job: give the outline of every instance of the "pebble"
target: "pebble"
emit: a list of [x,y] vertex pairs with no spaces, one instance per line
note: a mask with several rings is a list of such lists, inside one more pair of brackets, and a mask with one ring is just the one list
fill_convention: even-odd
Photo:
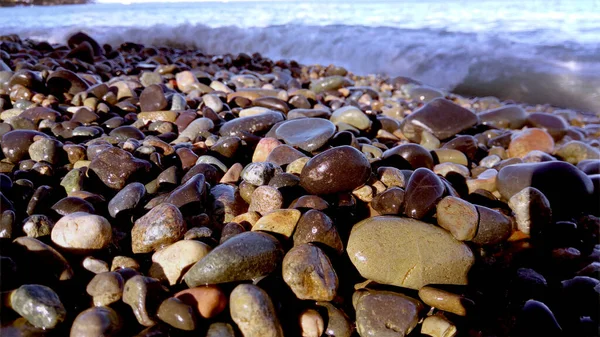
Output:
[[234,236],[215,248],[208,254],[190,268],[188,272],[184,275],[184,279],[188,287],[195,287],[208,284],[216,284],[237,281],[252,280],[271,273],[281,261],[283,257],[283,251],[279,242],[269,234],[257,232],[246,232]]
[[126,213],[135,210],[146,193],[144,185],[138,182],[134,182],[127,185],[121,190],[109,201],[108,206],[108,211],[111,217],[115,218],[122,212]]
[[163,203],[155,207],[135,222],[131,232],[132,246],[132,250],[135,254],[152,252],[177,241],[181,238],[186,230],[186,226],[181,213],[177,207],[171,204]]
[[266,185],[274,175],[278,172],[280,172],[281,168],[272,163],[268,162],[256,162],[250,164],[245,167],[241,174],[242,179],[247,182],[256,186]]
[[119,336],[123,323],[123,322],[119,314],[109,307],[93,307],[85,310],[78,314],[74,321],[70,331],[70,337],[85,337],[98,336],[115,337]]
[[196,329],[196,320],[192,308],[177,298],[172,297],[163,301],[160,305],[157,311],[157,317],[161,320],[174,328],[186,331],[192,331]]
[[238,326],[244,337],[283,337],[283,332],[275,311],[272,301],[267,293],[259,287],[249,284],[240,284],[231,292],[230,299],[230,314],[232,319]]
[[441,289],[430,286],[426,286],[419,289],[419,297],[425,304],[435,308],[461,316],[466,316],[469,309],[469,305],[473,306],[472,301],[469,300],[460,295]]
[[321,249],[311,244],[304,244],[295,246],[285,255],[282,265],[282,272],[284,280],[298,298],[302,300],[331,301],[336,295],[338,284],[338,277],[329,259]]
[[106,186],[112,189],[119,190],[123,189],[128,182],[132,179],[135,174],[149,171],[151,165],[146,161],[135,158],[129,153],[115,147],[111,147],[98,154],[91,162],[88,170],[94,172]]
[[419,289],[426,284],[451,284],[462,285],[467,284],[467,274],[474,262],[474,256],[470,249],[446,231],[440,228],[414,219],[386,216],[367,218],[354,226],[350,235],[347,248],[350,259],[361,275],[366,278],[379,283],[399,286],[414,289]]
[[324,213],[316,209],[309,210],[301,216],[297,224],[296,229],[293,235],[294,246],[297,246],[308,243],[319,243],[331,248],[339,254],[343,254],[344,247],[338,231],[331,218]]
[[404,198],[405,204],[404,214],[412,218],[421,219],[431,215],[435,210],[437,202],[444,196],[446,188],[440,178],[430,170],[425,168],[418,168],[411,176],[406,187],[405,200]]
[[439,226],[449,231],[455,239],[462,241],[468,241],[473,239],[477,232],[479,220],[479,215],[476,206],[462,199],[452,196],[448,196],[439,201],[436,207],[436,216]]
[[19,287],[10,294],[10,306],[13,310],[26,319],[29,323],[38,328],[47,329],[52,329],[65,320],[67,313],[58,295],[50,288],[46,286],[35,284],[27,284]]
[[545,227],[549,225],[552,219],[552,210],[549,202],[545,195],[537,189],[533,187],[527,187],[515,194],[510,198],[508,204],[514,214],[518,230],[528,235],[535,236],[540,234]]
[[206,319],[210,319],[220,314],[226,307],[228,303],[228,300],[225,293],[217,286],[213,285],[206,286],[202,286],[183,290],[175,294],[175,297],[194,308],[197,315]]
[[420,311],[424,308],[421,302],[405,295],[388,291],[359,291],[354,293],[352,299],[353,305],[356,311],[356,325],[359,335],[364,336],[406,336],[418,325]]
[[511,136],[511,140],[507,150],[508,153],[511,158],[523,158],[530,152],[535,150],[547,153],[552,153],[554,150],[554,141],[550,134],[541,129],[535,128],[529,128],[514,134]]
[[423,167],[423,168],[432,169],[434,165],[434,159],[428,150],[422,146],[417,144],[409,144],[400,145],[387,150],[383,153],[382,158],[385,162],[395,163],[394,167],[398,167],[410,169],[415,169]]
[[329,337],[350,337],[354,331],[354,328],[347,315],[340,309],[336,307],[329,302],[317,302],[318,306],[323,308],[327,311],[327,315],[326,319],[327,323],[324,334]]
[[320,337],[323,335],[325,327],[323,318],[316,310],[312,309],[307,309],[300,314],[299,323],[302,337]]
[[159,305],[163,299],[167,298],[167,290],[158,280],[140,275],[136,275],[127,280],[124,287],[123,296],[123,302],[130,306],[139,324],[148,327],[152,326],[156,324],[156,315]]
[[580,141],[575,140],[566,143],[556,149],[555,155],[565,161],[575,165],[584,160],[593,160],[600,159],[600,150]]
[[85,252],[101,250],[107,248],[111,242],[112,236],[112,228],[110,223],[103,217],[82,212],[76,212],[64,216],[55,224],[52,230],[51,235],[52,242],[62,248],[71,252]]
[[422,323],[421,334],[430,336],[435,337],[454,337],[458,332],[456,326],[444,316],[436,314],[425,318]]
[[331,194],[350,191],[362,185],[369,179],[371,172],[371,168],[370,164],[366,158],[361,152],[350,146],[340,146],[325,151],[310,159],[303,168],[300,177],[300,184],[308,193],[317,195],[324,194]]
[[257,230],[279,234],[286,238],[286,239],[291,237],[301,216],[301,212],[295,209],[278,209],[265,214],[256,222],[252,228],[252,231],[259,231]]
[[251,198],[251,202],[248,210],[252,212],[256,212],[262,214],[266,214],[272,211],[282,208],[283,204],[283,195],[277,189],[270,186],[258,186],[252,193]]
[[190,267],[209,253],[210,247],[204,243],[193,240],[182,240],[159,250],[152,255],[152,265],[150,271],[155,273],[154,277],[160,280],[166,279],[171,286],[179,283],[183,273]]
[[[369,119],[367,115],[359,109],[353,106],[347,106],[335,110],[332,114],[330,118],[330,122],[336,125],[343,123],[350,125],[360,130],[365,130],[369,128],[372,123]],[[333,135],[333,132],[330,134]]]
[[113,303],[120,301],[123,295],[124,284],[125,282],[122,276],[116,272],[110,272],[103,272],[96,275],[92,279],[88,284],[86,288],[86,292],[93,297],[93,304],[98,307],[104,306],[108,306]]
[[528,117],[524,109],[516,105],[504,105],[506,106],[482,112],[478,116],[482,124],[492,126],[498,128],[521,129],[526,123]]
[[[252,162],[261,162],[268,161],[267,159],[274,149],[280,145],[281,145],[281,142],[275,138],[265,137],[260,140],[257,145],[254,151],[252,158]],[[275,162],[276,164],[281,165],[281,164]]]
[[480,245],[494,245],[505,241],[512,234],[512,224],[511,219],[499,212],[483,206],[475,205],[476,208],[479,214],[479,220],[477,232],[471,241]]
[[311,152],[323,147],[334,134],[336,129],[334,123],[324,119],[316,118],[304,118],[300,119],[295,119],[284,122],[276,129],[276,136],[290,146],[299,148],[304,151]]

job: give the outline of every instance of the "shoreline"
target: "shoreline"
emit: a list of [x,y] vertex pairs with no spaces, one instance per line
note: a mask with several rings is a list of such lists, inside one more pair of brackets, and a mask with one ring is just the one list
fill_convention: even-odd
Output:
[[0,335],[26,332],[37,336],[152,335],[186,336],[192,330],[199,336],[336,336],[397,335],[464,336],[593,335],[599,326],[600,200],[600,116],[544,105],[519,104],[490,97],[464,97],[429,87],[407,77],[357,76],[338,66],[305,65],[246,54],[206,55],[198,51],[126,43],[111,48],[80,32],[70,37],[66,46],[0,36],[0,196],[1,290]]

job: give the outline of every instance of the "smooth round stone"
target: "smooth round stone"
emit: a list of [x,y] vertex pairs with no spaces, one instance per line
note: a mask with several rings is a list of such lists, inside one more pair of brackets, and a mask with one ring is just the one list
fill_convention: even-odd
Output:
[[76,122],[81,123],[85,125],[89,125],[95,122],[99,119],[99,116],[95,113],[85,108],[80,108],[73,116],[70,121],[72,122]]
[[40,132],[31,130],[13,130],[4,134],[1,139],[1,146],[4,157],[12,163],[16,164],[29,156],[29,148],[34,142],[34,137],[38,136],[41,137],[47,137],[46,135]]
[[73,322],[70,332],[70,337],[90,337],[95,336],[116,337],[118,336],[122,326],[122,320],[118,313],[108,307],[93,307],[80,312]]
[[95,258],[91,256],[88,256],[83,259],[82,264],[83,268],[88,271],[93,272],[91,273],[97,274],[109,271],[109,267],[108,263],[100,259]]
[[465,299],[464,297],[444,290],[429,286],[419,289],[419,297],[425,304],[447,312],[449,312],[461,316],[467,316],[467,309],[464,304],[470,303],[470,300]]
[[284,120],[283,115],[279,112],[266,112],[261,114],[244,117],[236,118],[223,124],[218,132],[222,136],[236,136],[246,140],[247,134],[254,135],[262,134],[270,130],[273,125]]
[[77,212],[91,213],[95,213],[95,210],[92,204],[83,199],[76,197],[67,197],[60,200],[54,204],[51,208],[53,210],[57,213],[61,215],[66,215]]
[[144,185],[138,182],[134,182],[127,185],[121,190],[109,201],[108,206],[108,211],[112,218],[116,218],[118,214],[124,211],[131,211],[135,209],[139,204],[141,200],[144,196],[146,192]]
[[311,81],[309,89],[315,93],[321,93],[325,91],[336,90],[343,87],[348,86],[353,84],[349,80],[342,76],[335,75]]
[[167,290],[158,280],[140,275],[136,275],[126,281],[123,293],[123,302],[131,307],[136,318],[139,324],[149,327],[156,324],[155,318],[156,312],[160,304],[168,295]]
[[408,182],[405,193],[405,206],[404,213],[408,216],[413,218],[420,219],[430,216],[435,210],[437,202],[444,196],[446,188],[441,179],[434,173],[430,170],[425,168],[419,168],[412,174]]
[[251,184],[257,186],[266,185],[276,173],[281,171],[281,168],[272,163],[268,162],[257,162],[248,164],[241,173],[241,178]]
[[454,149],[459,151],[463,153],[469,160],[473,161],[475,158],[478,151],[478,143],[476,138],[472,136],[468,135],[461,135],[454,138],[443,145],[442,148],[450,149]]
[[29,237],[35,238],[50,235],[51,231],[54,226],[54,223],[51,219],[44,215],[34,214],[24,220],[23,225],[23,232]]
[[260,186],[254,190],[251,196],[251,202],[248,210],[252,212],[252,211],[257,212],[261,214],[266,214],[272,211],[282,208],[283,204],[283,195],[277,189],[270,186]]
[[311,209],[302,215],[299,220],[293,235],[294,246],[297,246],[308,243],[318,243],[330,247],[339,254],[342,254],[344,249],[340,236],[331,218],[321,211],[315,209]]
[[423,305],[420,301],[407,296],[389,291],[359,291],[354,293],[352,301],[356,311],[356,324],[357,330],[360,336],[398,337],[407,335],[418,325],[420,311],[423,311]]
[[232,320],[237,324],[244,337],[283,337],[283,332],[275,311],[273,304],[268,294],[263,290],[255,285],[247,284],[240,284],[231,292],[230,299],[230,312]]
[[142,112],[151,111],[159,111],[163,110],[167,107],[168,103],[164,95],[163,90],[161,86],[157,84],[152,84],[154,85],[147,86],[142,92],[139,99],[140,103],[140,107]]
[[45,161],[53,165],[58,164],[61,158],[63,144],[56,140],[48,138],[41,138],[31,144],[28,151],[31,159],[37,161]]
[[129,125],[126,125],[115,128],[109,134],[109,135],[116,138],[120,141],[126,141],[129,139],[144,140],[145,136],[139,129],[133,126]]
[[439,164],[435,165],[433,169],[434,173],[446,177],[451,174],[456,174],[461,176],[465,178],[470,178],[470,171],[466,166],[454,163],[448,162]]
[[269,137],[265,137],[260,140],[257,145],[254,151],[252,158],[252,162],[262,162],[267,161],[268,157],[275,147],[281,145],[281,142],[275,138]]
[[424,129],[440,140],[445,140],[477,124],[478,122],[478,117],[470,111],[455,104],[448,100],[442,98],[438,98],[429,102],[402,120],[401,125],[401,132],[410,140],[417,143],[421,141],[421,133]]
[[252,228],[252,231],[259,231],[257,230],[279,234],[286,238],[290,238],[292,235],[301,216],[301,212],[295,209],[279,209],[270,212],[261,217]]
[[397,215],[403,212],[404,208],[404,204],[405,192],[400,188],[396,187],[392,187],[379,194],[374,197],[371,202],[371,207],[381,215]]
[[600,174],[600,159],[594,160],[589,159],[591,160],[583,160],[578,163],[577,166],[581,171],[588,175]]
[[184,279],[189,288],[209,284],[215,284],[256,279],[256,278],[270,274],[277,266],[281,261],[283,257],[283,251],[279,242],[269,234],[257,232],[245,232],[234,236],[215,248],[203,258],[191,267],[189,271],[184,275]]
[[457,150],[453,149],[434,149],[433,154],[439,163],[454,163],[459,164],[464,166],[468,166],[469,162],[466,156],[461,152]]
[[511,219],[499,212],[483,206],[475,205],[479,214],[479,220],[477,232],[475,236],[471,241],[480,245],[492,245],[500,243],[508,239],[512,232],[512,224]]
[[128,181],[134,174],[142,172],[148,172],[151,166],[147,161],[141,160],[134,157],[129,153],[116,147],[110,147],[96,155],[89,165],[88,170],[93,171],[107,187],[118,190],[120,190],[124,188]]
[[177,298],[172,297],[163,301],[159,307],[157,313],[157,317],[161,320],[174,328],[186,331],[191,331],[196,329],[196,319],[192,308]]
[[226,158],[233,158],[242,145],[241,139],[238,137],[221,137],[216,143],[211,146],[211,151],[218,153],[222,156]]
[[525,124],[527,120],[527,115],[523,108],[515,105],[507,105],[502,107],[482,112],[483,113],[478,114],[481,124],[491,126],[498,128],[521,129]]
[[475,206],[468,202],[459,198],[451,196],[447,196],[440,201],[436,207],[436,216],[439,226],[449,231],[456,239],[461,241],[470,240],[474,238],[478,228],[479,219],[479,215]]
[[112,228],[110,223],[104,217],[82,212],[76,212],[62,217],[54,226],[51,233],[51,239],[55,244],[64,249],[73,252],[84,252],[105,249],[111,243],[112,235]]
[[464,244],[454,238],[450,233],[443,229],[414,219],[384,216],[365,219],[354,226],[350,235],[347,248],[350,259],[361,275],[368,279],[379,283],[399,286],[414,289],[419,289],[426,284],[453,284],[462,285],[467,284],[467,274],[474,263],[474,256],[470,249]]
[[88,284],[86,288],[86,292],[93,297],[94,306],[107,306],[118,301],[122,298],[124,286],[124,279],[118,272],[104,272],[96,275],[92,279]]
[[561,146],[556,150],[555,155],[568,162],[575,165],[584,160],[595,160],[600,159],[600,150],[580,141],[571,141]]
[[436,89],[430,87],[417,85],[411,85],[406,91],[407,96],[411,99],[420,102],[426,103],[436,98],[443,98],[444,94],[440,91]]
[[336,129],[334,123],[324,119],[318,118],[305,118],[286,121],[279,126],[276,131],[276,136],[290,146],[296,147],[308,152],[311,152],[320,148],[334,135]]
[[202,100],[205,106],[206,106],[212,109],[215,113],[220,113],[223,109],[223,103],[220,98],[216,95],[212,94],[207,94],[203,96],[202,95]]
[[[299,151],[288,145],[279,145],[272,150],[266,158],[265,161],[273,163],[280,166],[287,165],[286,171],[295,170],[295,171],[289,173],[295,173],[299,174],[302,168],[306,162],[310,159],[303,153]],[[301,161],[303,161],[301,167],[298,167]]]
[[551,154],[554,150],[554,140],[546,131],[536,128],[530,128],[516,133],[511,136],[511,140],[507,152],[511,158],[523,158],[530,152],[536,150]]
[[371,122],[367,115],[359,109],[353,106],[346,106],[335,110],[332,114],[330,118],[330,122],[336,125],[343,123],[348,124],[360,130],[366,130],[371,126]]
[[209,131],[214,128],[214,122],[207,118],[203,117],[194,120],[180,133],[179,138],[185,137],[192,141],[194,141],[201,133]]
[[201,317],[208,319],[212,318],[220,314],[224,310],[228,303],[228,299],[223,291],[219,287],[212,285],[204,286],[182,290],[175,295],[176,298],[189,305],[195,308],[197,314]]
[[455,325],[449,320],[444,316],[440,314],[435,314],[431,316],[428,316],[423,320],[421,328],[421,334],[436,337],[451,337],[456,336],[458,331]]
[[153,208],[142,217],[135,222],[131,232],[132,248],[132,252],[136,254],[152,252],[178,241],[182,237],[186,230],[186,226],[181,213],[177,207],[172,204],[162,203]]
[[154,269],[159,274],[152,276],[159,279],[166,279],[171,286],[177,284],[180,280],[184,271],[208,254],[210,250],[209,246],[199,241],[191,240],[182,240],[175,243],[160,250],[153,254],[152,259],[153,264],[151,268],[151,273]]
[[536,113],[530,113],[527,119],[527,123],[533,127],[540,128],[545,130],[556,140],[560,140],[567,132],[569,128],[569,124],[563,117],[556,115],[545,113]]
[[19,257],[26,261],[37,266],[37,268],[31,268],[30,272],[33,279],[43,278],[50,279],[54,278],[61,281],[71,279],[74,274],[72,269],[69,263],[60,253],[50,246],[34,238],[26,237],[19,237],[13,241],[14,250],[19,253]]
[[389,161],[393,161],[398,158],[397,156],[401,157],[400,161],[403,162],[399,165],[404,166],[402,163],[408,163],[411,167],[400,167],[403,168],[409,168],[416,169],[422,167],[432,169],[434,165],[434,161],[432,156],[428,150],[421,146],[417,144],[412,144],[403,144],[392,148],[383,152],[382,159]]
[[22,286],[15,290],[10,295],[10,307],[35,327],[45,329],[53,329],[66,318],[66,311],[57,294],[50,288],[42,285],[32,284],[22,285]]
[[324,332],[325,336],[332,337],[349,337],[352,335],[354,328],[347,315],[341,310],[337,308],[329,302],[317,302],[318,306],[326,309],[327,313],[327,325]]
[[338,278],[329,259],[321,249],[310,244],[304,244],[293,247],[285,256],[282,265],[282,272],[284,280],[298,298],[302,300],[330,301],[336,296],[338,284]]
[[307,309],[300,314],[299,323],[301,332],[303,337],[322,337],[325,327],[324,325],[325,323],[321,315],[316,310],[312,309]]
[[378,168],[377,174],[381,182],[385,184],[388,187],[396,187],[405,188],[408,179],[404,173],[401,170],[394,167],[389,167],[383,166]]
[[371,172],[371,167],[369,162],[363,154],[355,148],[348,146],[340,146],[325,151],[317,155],[308,161],[302,170],[300,177],[300,184],[308,193],[317,195],[326,194],[333,194],[343,192],[351,191],[365,183],[370,178]]
[[552,219],[552,210],[550,206],[550,203],[544,194],[537,189],[532,187],[527,187],[514,195],[510,198],[508,204],[514,214],[516,221],[518,230],[526,234],[534,236],[540,234],[545,227],[549,225]]
[[206,337],[235,337],[235,334],[233,329],[231,325],[227,323],[215,322],[217,323],[212,323],[208,328],[206,335]]
[[564,162],[553,161],[549,162],[519,164],[503,167],[498,174],[496,182],[498,190],[505,200],[509,200],[511,197],[527,187],[534,187],[544,194],[550,203],[553,215],[557,220],[569,214],[575,214],[584,208],[587,201],[593,195],[593,185],[589,177],[571,164]]

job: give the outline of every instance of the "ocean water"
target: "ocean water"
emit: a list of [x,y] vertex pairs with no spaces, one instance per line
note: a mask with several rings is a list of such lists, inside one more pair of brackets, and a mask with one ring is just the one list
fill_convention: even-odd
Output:
[[187,2],[170,3],[150,2],[118,3],[112,0],[86,5],[0,8],[0,34],[15,33],[25,37],[63,44],[69,35],[80,30],[88,33],[100,42],[116,45],[128,41],[154,45],[165,45],[199,49],[209,54],[258,52],[274,59],[293,59],[305,64],[338,64],[357,74],[381,73],[391,76],[408,76],[433,86],[467,95],[482,96],[490,95],[527,103],[546,103],[600,114],[600,0],[475,0],[335,1]]

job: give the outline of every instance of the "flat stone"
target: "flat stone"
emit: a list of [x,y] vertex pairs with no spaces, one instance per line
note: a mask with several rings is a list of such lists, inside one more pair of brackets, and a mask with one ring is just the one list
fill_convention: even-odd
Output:
[[32,284],[23,285],[15,290],[10,295],[10,307],[35,327],[45,329],[52,329],[65,320],[66,315],[66,311],[57,294],[50,288],[42,285]]
[[407,216],[418,219],[421,219],[431,215],[435,210],[437,202],[444,196],[446,188],[441,179],[434,173],[430,170],[425,168],[419,168],[412,174],[408,182],[405,193],[405,208],[404,212]]
[[171,204],[163,203],[155,207],[135,222],[131,232],[132,250],[135,254],[152,252],[177,241],[182,237],[186,230],[186,226],[181,213],[177,207]]
[[296,170],[293,172],[289,172],[292,173],[296,172],[299,174],[305,163],[310,159],[303,153],[299,151],[288,145],[281,145],[276,147],[270,152],[265,161],[273,163],[280,166],[288,165],[285,171]]
[[284,140],[285,143],[291,146],[296,147],[308,152],[311,152],[320,148],[327,143],[327,141],[335,134],[335,125],[331,122],[327,120],[318,118],[304,118],[302,119],[296,119],[287,121],[283,123],[277,128],[276,133],[277,137]]
[[321,249],[311,244],[302,244],[293,247],[285,256],[283,260],[282,269],[283,278],[286,283],[292,290],[297,297],[302,300],[330,301],[336,296],[338,284],[338,278],[329,259]]
[[419,315],[423,308],[422,303],[418,300],[412,298],[401,294],[388,291],[359,291],[354,293],[352,300],[356,313],[356,325],[358,333],[362,336],[403,337],[407,335],[416,327],[419,320]]
[[262,133],[266,133],[275,123],[283,121],[284,119],[283,115],[279,112],[266,112],[261,114],[237,118],[227,122],[222,125],[219,131],[221,136],[236,136],[242,139],[246,139],[250,135],[258,135]]
[[371,167],[369,162],[363,154],[355,148],[348,146],[340,146],[325,151],[317,155],[308,161],[302,170],[300,177],[300,184],[309,194],[333,194],[343,192],[351,191],[365,183],[370,178],[371,172]]
[[351,81],[342,76],[336,75],[333,76],[325,77],[317,80],[311,81],[309,89],[315,93],[320,93],[326,91],[332,90],[336,90],[345,86],[353,85]]
[[230,312],[232,319],[238,326],[244,337],[283,337],[283,332],[275,311],[273,304],[268,294],[263,290],[255,285],[247,284],[240,284],[231,292],[230,299]]
[[51,235],[52,242],[64,249],[73,252],[85,252],[105,249],[111,243],[112,237],[112,229],[111,225],[104,217],[82,212],[76,212],[62,217],[55,225],[52,230]]
[[184,280],[189,287],[194,287],[207,284],[215,284],[256,279],[256,278],[267,275],[273,271],[281,261],[283,257],[283,251],[280,244],[275,238],[268,234],[257,232],[246,232],[234,236],[215,248],[208,254],[194,265],[190,269],[184,276]]
[[424,130],[430,133],[440,140],[445,140],[477,124],[478,122],[478,117],[470,111],[455,104],[448,100],[442,98],[438,98],[431,101],[402,120],[401,125],[401,131],[408,139],[414,142],[420,142],[421,132]]
[[549,133],[555,140],[559,140],[566,135],[567,131],[569,127],[569,123],[562,117],[557,115],[544,113],[535,112],[528,115],[527,120],[527,124],[533,127],[543,129]]
[[453,237],[450,233],[443,229],[414,219],[385,216],[366,219],[353,226],[348,243],[347,249],[349,257],[362,276],[379,283],[399,286],[414,289],[419,289],[426,284],[453,284],[462,285],[467,284],[467,274],[474,262],[474,255],[468,247]]
[[295,209],[277,209],[279,210],[274,210],[266,214],[259,219],[252,228],[252,232],[257,230],[279,234],[286,238],[290,238],[295,229],[302,212]]

